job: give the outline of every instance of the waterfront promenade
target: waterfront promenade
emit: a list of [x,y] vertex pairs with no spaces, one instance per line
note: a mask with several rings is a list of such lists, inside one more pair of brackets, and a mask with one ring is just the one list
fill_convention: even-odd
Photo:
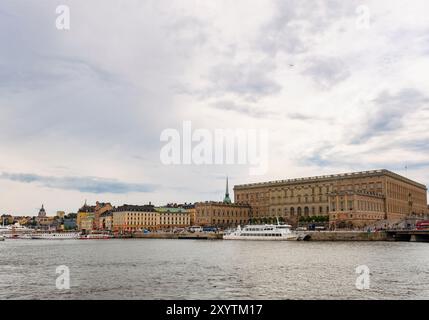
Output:
[[[298,233],[303,235],[302,240],[307,241],[399,241],[422,242],[429,242],[429,231],[403,230],[389,230],[387,231],[368,232],[366,231],[302,231]],[[190,239],[213,240],[219,240],[223,239],[223,233],[202,232],[200,233],[182,233],[160,232],[153,233],[136,233],[132,234],[131,238],[156,239]]]

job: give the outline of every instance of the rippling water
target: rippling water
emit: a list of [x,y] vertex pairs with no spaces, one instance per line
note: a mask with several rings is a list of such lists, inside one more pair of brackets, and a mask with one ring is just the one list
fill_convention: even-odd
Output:
[[[429,243],[371,242],[274,242],[130,239],[126,240],[54,241],[8,240],[0,243],[0,299],[400,299],[429,299]],[[67,265],[70,269],[71,290],[56,290],[55,282],[57,275],[55,271],[58,265]],[[359,265],[366,265],[371,269],[370,290],[356,290],[355,283],[358,276],[354,269]]]

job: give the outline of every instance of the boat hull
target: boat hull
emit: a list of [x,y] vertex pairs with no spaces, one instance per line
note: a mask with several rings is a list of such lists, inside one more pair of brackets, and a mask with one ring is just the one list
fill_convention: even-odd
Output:
[[73,233],[71,234],[35,234],[31,235],[31,239],[34,240],[70,240],[79,239],[80,235],[79,233]]
[[298,237],[296,235],[278,236],[279,237],[274,236],[270,237],[262,236],[249,236],[229,235],[224,235],[223,238],[225,240],[232,240],[261,241],[290,241],[297,240]]

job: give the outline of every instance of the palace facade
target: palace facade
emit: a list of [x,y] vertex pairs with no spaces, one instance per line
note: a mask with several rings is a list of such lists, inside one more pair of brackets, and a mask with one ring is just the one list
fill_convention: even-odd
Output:
[[300,217],[319,216],[328,216],[332,227],[364,227],[381,220],[397,221],[410,215],[423,215],[428,212],[427,197],[427,190],[426,186],[387,170],[368,171],[338,174],[240,185],[234,186],[235,203],[250,205],[250,218],[269,218],[282,217],[291,224],[296,224]]
[[232,203],[229,195],[228,178],[226,181],[226,190],[223,202],[208,201],[204,202],[199,202],[195,204],[195,224],[199,226],[215,226],[224,228],[247,224],[249,222],[250,206],[245,203]]

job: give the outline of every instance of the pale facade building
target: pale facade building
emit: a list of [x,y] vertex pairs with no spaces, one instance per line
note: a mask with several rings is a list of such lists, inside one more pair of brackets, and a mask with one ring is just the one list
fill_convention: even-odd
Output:
[[165,229],[184,228],[190,226],[190,215],[187,209],[179,207],[165,206],[167,207],[159,207],[155,208],[155,209],[159,216],[159,223],[157,227],[160,229]]
[[113,232],[132,232],[144,230],[144,229],[153,231],[158,229],[159,221],[159,215],[156,211],[153,205],[125,205],[112,209],[113,215]]

